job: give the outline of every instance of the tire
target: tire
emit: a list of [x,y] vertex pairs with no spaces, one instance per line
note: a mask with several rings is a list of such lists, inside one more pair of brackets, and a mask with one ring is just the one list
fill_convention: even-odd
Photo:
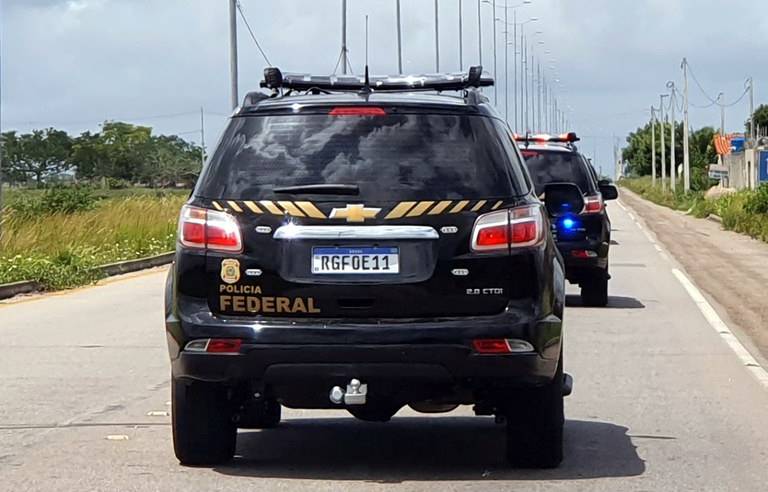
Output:
[[237,429],[233,421],[233,412],[226,387],[214,384],[198,382],[188,382],[172,378],[172,425],[175,456],[182,465],[198,466],[213,465],[229,462],[233,457],[235,452]]
[[561,356],[555,376],[549,384],[543,387],[519,392],[514,399],[507,402],[507,460],[510,465],[519,468],[535,468],[540,469],[557,467],[563,459],[563,429],[564,425],[563,386],[563,361]]
[[605,307],[608,303],[608,277],[607,272],[603,272],[601,271],[581,285],[581,299],[583,305],[591,307]]
[[251,400],[246,403],[240,413],[237,427],[247,429],[267,429],[276,427],[281,422],[281,406],[276,400],[270,399],[256,401]]

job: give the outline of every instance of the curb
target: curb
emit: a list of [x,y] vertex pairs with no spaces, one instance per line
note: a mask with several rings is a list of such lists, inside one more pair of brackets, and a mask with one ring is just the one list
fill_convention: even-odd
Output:
[[133,260],[124,261],[105,265],[98,267],[108,276],[112,276],[132,272],[164,265],[172,262],[176,252],[171,252],[155,256]]
[[[174,260],[175,252],[170,252],[150,257],[113,263],[98,267],[107,277],[112,276],[139,271],[168,264]],[[10,298],[20,294],[25,294],[37,292],[42,290],[42,286],[37,282],[33,281],[23,281],[7,284],[0,285],[0,300]]]
[[0,285],[0,299],[5,299],[13,297],[20,294],[32,293],[40,290],[41,286],[39,283],[32,281],[21,281],[8,284],[4,284]]

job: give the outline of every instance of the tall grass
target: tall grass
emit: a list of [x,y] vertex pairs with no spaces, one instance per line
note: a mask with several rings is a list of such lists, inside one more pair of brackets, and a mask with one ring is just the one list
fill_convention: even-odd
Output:
[[184,194],[161,196],[133,196],[102,200],[91,210],[68,214],[60,213],[30,215],[10,209],[4,210],[2,233],[0,237],[0,283],[34,279],[50,289],[71,287],[96,280],[101,275],[94,267],[106,263],[143,257],[170,251],[174,248],[178,213],[186,198]]

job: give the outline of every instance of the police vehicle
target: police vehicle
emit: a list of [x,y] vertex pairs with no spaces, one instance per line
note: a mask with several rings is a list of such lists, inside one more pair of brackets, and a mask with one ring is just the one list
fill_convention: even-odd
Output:
[[[493,82],[476,66],[469,73],[411,77],[324,77],[283,74],[276,68],[266,69],[263,84],[272,94],[252,92],[233,115],[180,216],[177,257],[166,282],[166,331],[172,367],[172,422],[175,453],[181,463],[191,465],[217,464],[233,458],[238,428],[269,428],[280,424],[281,406],[310,409],[344,409],[363,421],[387,421],[404,405],[425,413],[448,412],[460,405],[474,405],[474,411],[506,423],[507,458],[514,466],[553,467],[562,459],[563,397],[571,391],[571,380],[563,371],[564,267],[550,232],[548,212],[538,197],[510,131],[478,89]],[[561,189],[562,200],[581,203],[581,193]]]
[[582,304],[588,306],[606,306],[608,302],[609,252],[611,237],[611,224],[604,202],[618,198],[617,188],[607,180],[600,180],[593,166],[578,150],[575,144],[579,139],[575,132],[558,136],[542,135],[514,136],[520,146],[537,193],[544,194],[546,186],[551,183],[571,183],[577,185],[584,197],[583,207],[571,210],[552,224],[558,247],[565,260],[567,280],[581,287]]

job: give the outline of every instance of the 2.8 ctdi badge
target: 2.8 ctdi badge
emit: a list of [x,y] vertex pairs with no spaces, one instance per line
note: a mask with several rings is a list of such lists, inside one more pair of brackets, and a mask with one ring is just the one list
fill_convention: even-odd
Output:
[[236,259],[223,259],[221,265],[221,271],[220,275],[222,281],[228,284],[233,284],[239,281],[240,277],[240,262]]

